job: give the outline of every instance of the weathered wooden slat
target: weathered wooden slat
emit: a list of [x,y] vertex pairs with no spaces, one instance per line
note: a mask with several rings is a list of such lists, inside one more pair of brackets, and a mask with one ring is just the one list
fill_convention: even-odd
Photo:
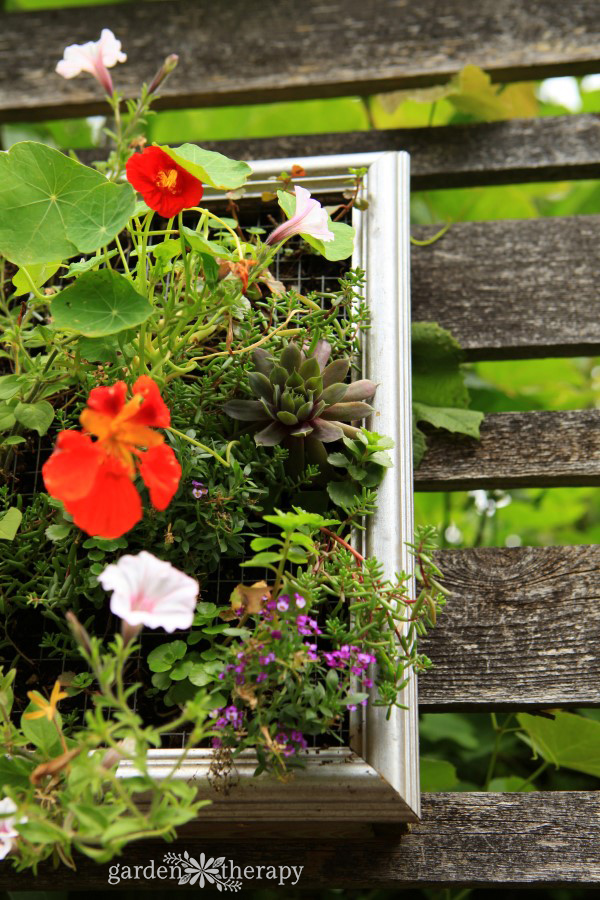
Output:
[[437,0],[409,3],[404,0],[334,0],[326,4],[313,0],[303,3],[301,17],[293,0],[267,0],[253,6],[251,17],[243,0],[216,5],[209,0],[181,0],[174,2],[120,5],[3,15],[0,19],[0,113],[4,121],[96,113],[103,109],[99,89],[88,77],[68,83],[51,73],[65,45],[97,38],[102,27],[109,27],[121,38],[130,63],[120,69],[116,79],[127,96],[135,93],[141,80],[150,78],[166,53],[178,52],[182,64],[164,90],[162,106],[185,107],[360,94],[420,86],[445,81],[467,62],[487,68],[496,80],[533,79],[553,74],[596,72],[600,64],[600,31],[595,0],[567,4],[558,0],[536,0],[525,5],[514,0],[482,0],[474,5],[458,0],[448,0],[441,11]]
[[[596,250],[600,237],[600,215],[511,221],[456,223],[437,243],[424,247],[414,246],[411,251],[413,320],[435,320],[451,331],[465,350],[468,359],[502,359],[524,357],[591,355],[600,352],[600,321]],[[416,238],[427,238],[439,231],[438,227],[412,229]]]
[[448,550],[437,553],[437,560],[445,576],[444,585],[453,592],[434,630],[422,643],[422,648],[434,662],[433,668],[419,680],[419,702],[422,709],[442,710],[461,709],[478,710],[600,706],[600,546],[575,546],[571,547]]
[[485,417],[481,427],[481,440],[439,431],[432,433],[428,440],[429,447],[422,462],[415,472],[415,489],[420,491],[467,490],[478,488],[493,488],[559,486],[583,486],[600,484],[600,410],[544,411],[492,414]]
[[[60,873],[43,864],[35,878],[29,873],[15,874],[7,863],[0,869],[0,887],[13,891],[55,889],[58,879],[62,890],[176,890],[177,880],[160,880],[148,867],[153,859],[155,873],[167,852],[187,852],[197,860],[203,852],[207,859],[223,856],[239,869],[244,888],[290,888],[296,879],[290,867],[302,867],[296,889],[452,886],[595,886],[600,882],[600,794],[596,792],[562,792],[522,793],[444,793],[423,795],[423,820],[404,835],[387,826],[379,832],[336,825],[323,829],[295,826],[292,832],[277,826],[277,830],[258,835],[256,825],[232,826],[218,833],[213,825],[203,837],[196,826],[183,830],[175,846],[150,840],[129,846],[111,866],[129,866],[129,876],[114,885],[108,884],[109,867],[79,857],[77,872],[61,867]],[[277,867],[269,880],[267,866]],[[280,881],[280,867],[288,867],[282,871],[286,881]],[[257,879],[257,865],[262,867]]]
[[[251,160],[276,158],[406,150],[411,154],[411,186],[414,190],[560,180],[600,177],[600,117],[593,115],[577,115],[492,123],[448,126],[441,128],[395,129],[309,135],[297,135],[224,141],[205,141],[200,133],[194,142],[234,158]],[[104,150],[82,151],[79,157],[88,164],[107,155]]]

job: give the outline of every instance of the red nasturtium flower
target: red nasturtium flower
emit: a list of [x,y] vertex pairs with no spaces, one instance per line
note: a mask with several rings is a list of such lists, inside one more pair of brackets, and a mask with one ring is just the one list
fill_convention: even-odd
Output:
[[165,218],[171,218],[187,208],[197,206],[203,194],[203,183],[176,162],[166,153],[158,147],[150,146],[130,157],[126,165],[126,173],[128,181],[142,196],[147,205]]
[[163,435],[149,427],[169,427],[171,414],[161,397],[156,383],[149,376],[142,376],[134,383],[132,399],[126,400],[127,386],[122,380],[109,387],[94,388],[90,393],[87,406],[79,416],[84,431],[69,430],[59,433],[55,450],[42,469],[45,486],[51,496],[61,500],[77,526],[92,536],[117,538],[132,528],[142,517],[141,498],[132,481],[138,471],[149,492],[152,505],[161,510],[167,507],[179,485],[181,468],[172,449],[165,444]]

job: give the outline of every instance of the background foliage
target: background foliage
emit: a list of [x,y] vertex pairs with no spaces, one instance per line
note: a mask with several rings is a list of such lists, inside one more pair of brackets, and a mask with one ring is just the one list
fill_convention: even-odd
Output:
[[[290,134],[439,125],[504,118],[600,111],[600,76],[554,79],[542,83],[491,87],[479,70],[468,70],[448,89],[364,98],[352,97],[234,107],[160,112],[150,119],[148,137],[152,141],[172,143]],[[495,718],[484,714],[451,713],[422,715],[423,789],[428,790],[481,790],[598,789],[600,774],[600,711],[584,710],[557,714],[554,720],[519,714]],[[443,546],[462,547],[600,543],[600,492],[590,487],[421,494],[416,496],[416,522],[437,524]],[[467,366],[467,381],[472,397],[471,407],[486,412],[516,410],[595,408],[600,405],[600,358],[582,358],[480,363]],[[423,224],[462,220],[482,220],[600,213],[600,181],[581,181],[422,192],[413,194],[412,208],[413,222]],[[103,121],[97,117],[35,124],[4,125],[0,130],[0,148],[7,149],[18,139],[39,139],[62,149],[91,147],[98,139]],[[101,5],[109,0],[0,0],[0,8],[10,12],[65,6]],[[381,900],[394,894],[383,891],[331,891],[322,892],[321,898],[347,897],[363,900]],[[468,891],[407,891],[402,896],[451,897],[482,897],[482,890]],[[528,893],[563,900],[588,895],[586,891],[558,889]],[[282,895],[269,891],[242,892],[259,900]],[[485,896],[508,896],[504,891],[486,891]],[[64,898],[65,893],[48,893],[48,897]]]

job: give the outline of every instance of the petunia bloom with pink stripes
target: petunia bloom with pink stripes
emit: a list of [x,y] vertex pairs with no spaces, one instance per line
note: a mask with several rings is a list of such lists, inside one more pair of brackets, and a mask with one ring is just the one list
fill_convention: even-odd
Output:
[[268,237],[266,243],[271,244],[283,241],[295,234],[308,235],[326,242],[334,240],[335,236],[329,228],[328,216],[326,211],[316,199],[312,198],[308,190],[296,184],[295,188],[296,200],[296,210],[293,216],[286,222],[276,228]]
[[145,550],[135,555],[124,555],[115,564],[111,564],[97,577],[104,589],[113,591],[110,603],[111,611],[132,627],[164,628],[168,633],[178,629],[189,629],[192,625],[199,589],[198,582],[174,567],[168,562],[160,560]]
[[127,60],[126,54],[121,51],[121,43],[110,29],[104,28],[98,41],[94,42],[91,41],[81,45],[76,44],[70,45],[65,48],[63,59],[58,62],[55,71],[64,78],[71,79],[84,72],[92,74],[104,89],[108,95],[112,95],[114,91],[112,80],[108,69]]

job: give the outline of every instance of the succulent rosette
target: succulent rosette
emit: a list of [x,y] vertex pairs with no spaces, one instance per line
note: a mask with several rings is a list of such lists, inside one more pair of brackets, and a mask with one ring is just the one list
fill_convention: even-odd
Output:
[[277,358],[260,348],[253,352],[255,371],[249,374],[249,384],[257,400],[235,399],[225,404],[224,410],[231,418],[255,423],[262,426],[255,436],[255,443],[264,446],[274,446],[288,439],[312,439],[322,443],[329,443],[356,434],[357,429],[348,423],[362,420],[374,411],[369,402],[376,392],[376,384],[365,379],[349,383],[345,381],[350,368],[350,359],[340,359],[329,362],[332,347],[323,339],[317,345],[313,354],[308,356],[293,342],[288,343]]

